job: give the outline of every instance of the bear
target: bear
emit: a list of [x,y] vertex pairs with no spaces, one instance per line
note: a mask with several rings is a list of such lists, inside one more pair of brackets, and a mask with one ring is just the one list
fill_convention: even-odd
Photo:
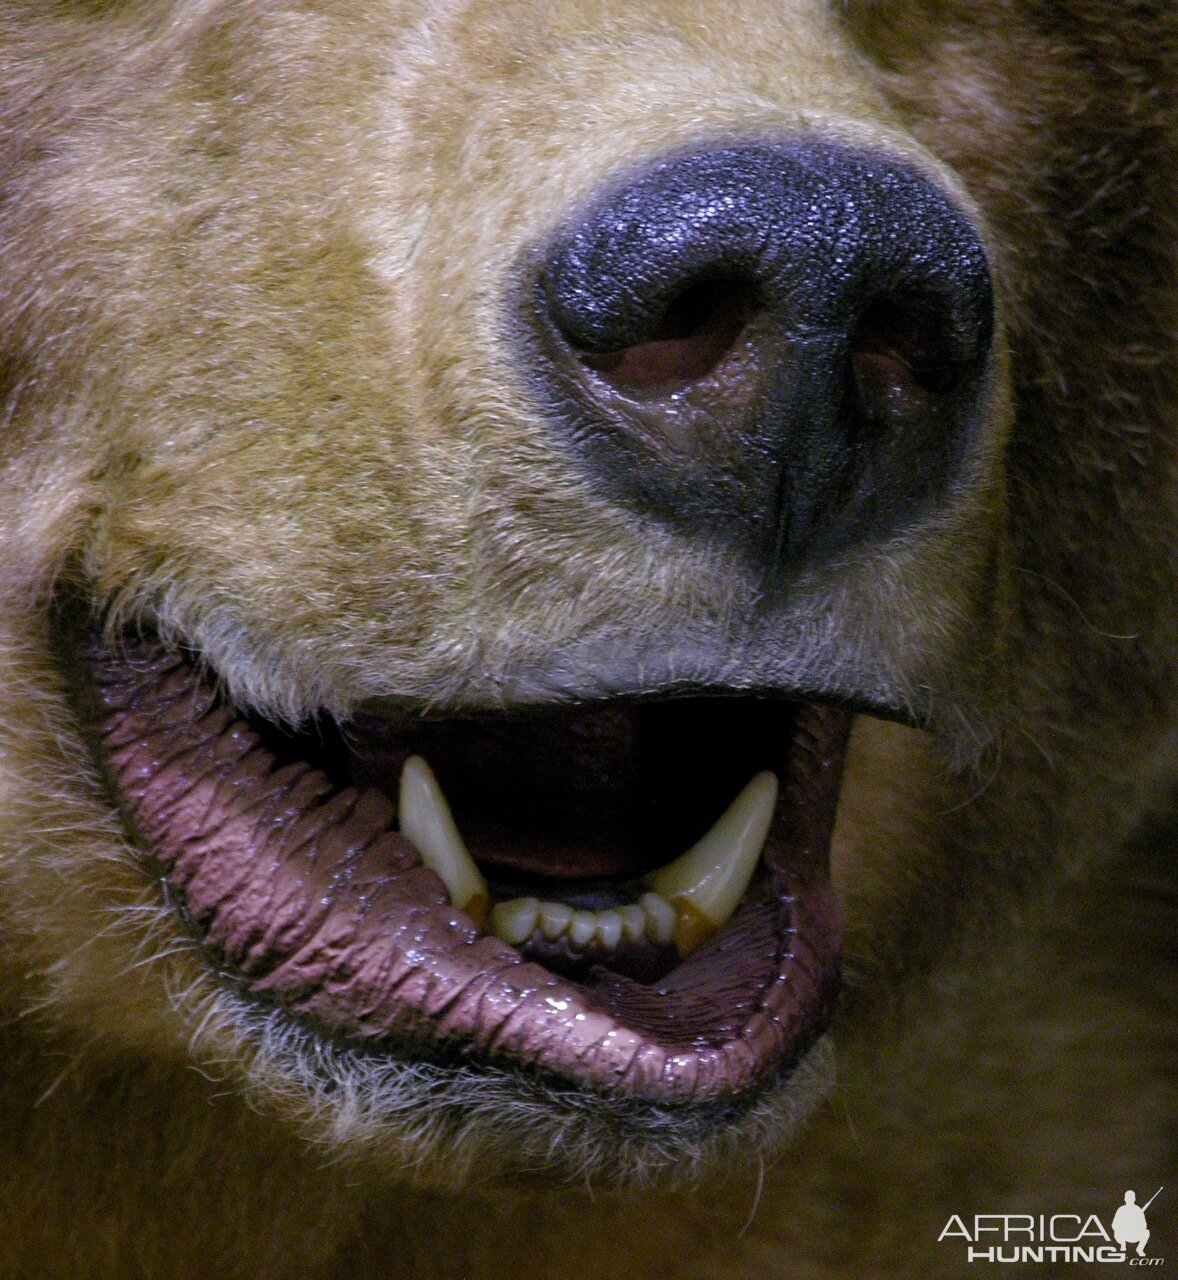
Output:
[[[1167,1181],[1168,1051],[1176,681],[1178,16],[1164,0],[735,0],[623,5],[604,0],[73,0],[0,11],[0,830],[3,1275],[17,1277],[618,1278],[959,1276],[1013,1258],[1015,1275],[1059,1274],[1110,1239],[1114,1206]],[[1174,1239],[1165,1191],[1150,1210],[1151,1255]]]

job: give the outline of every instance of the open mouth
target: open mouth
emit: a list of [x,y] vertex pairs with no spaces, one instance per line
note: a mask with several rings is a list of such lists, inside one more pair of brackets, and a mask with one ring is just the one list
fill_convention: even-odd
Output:
[[140,849],[223,980],[334,1041],[411,1059],[498,1067],[613,1097],[691,1106],[750,1098],[790,1071],[827,1025],[839,978],[839,916],[828,873],[828,852],[851,713],[835,707],[747,695],[625,699],[508,714],[422,718],[371,708],[344,724],[295,735],[230,706],[187,654],[145,639],[110,645],[92,637],[84,647],[88,710],[105,772]]

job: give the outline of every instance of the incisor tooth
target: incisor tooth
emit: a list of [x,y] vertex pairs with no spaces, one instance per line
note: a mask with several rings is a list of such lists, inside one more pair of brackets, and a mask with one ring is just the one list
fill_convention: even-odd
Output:
[[418,755],[406,760],[401,774],[398,813],[401,833],[415,846],[424,864],[438,875],[446,886],[453,904],[468,913],[481,929],[486,923],[489,903],[488,885],[462,841],[443,793],[428,763]]
[[532,896],[496,903],[490,910],[490,928],[498,937],[512,945],[517,946],[525,942],[536,931],[540,902]]
[[674,908],[659,893],[647,892],[639,898],[638,905],[642,908],[645,918],[645,934],[651,942],[664,945],[672,941],[676,917]]
[[611,950],[615,949],[621,940],[622,932],[622,919],[616,910],[608,909],[596,913],[596,931],[598,939],[602,945]]
[[584,947],[592,940],[597,931],[597,913],[589,910],[578,910],[573,912],[568,930],[570,939],[577,946]]
[[635,943],[643,938],[646,927],[646,915],[641,906],[634,904],[629,904],[615,910],[621,921],[623,935],[628,942]]
[[568,926],[573,915],[573,909],[567,905],[562,903],[544,901],[540,903],[539,914],[539,926],[544,937],[550,940],[555,940],[563,934]]
[[778,789],[777,777],[766,770],[754,776],[708,832],[685,854],[644,877],[644,883],[672,904],[675,910],[674,941],[681,955],[687,955],[730,918],[748,886],[757,865],[772,820]]

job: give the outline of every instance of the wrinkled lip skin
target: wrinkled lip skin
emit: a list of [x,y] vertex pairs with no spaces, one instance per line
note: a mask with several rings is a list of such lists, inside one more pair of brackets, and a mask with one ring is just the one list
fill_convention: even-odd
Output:
[[731,920],[662,977],[645,981],[597,966],[578,978],[561,976],[479,926],[451,903],[442,882],[398,831],[395,805],[380,787],[342,784],[299,752],[300,741],[227,704],[189,655],[147,638],[110,643],[88,630],[65,641],[80,679],[76,697],[101,767],[147,869],[177,908],[177,927],[196,938],[218,980],[298,1021],[316,1036],[393,1058],[500,1069],[612,1099],[690,1108],[739,1107],[791,1072],[828,1024],[838,987],[841,921],[827,863],[850,711],[816,704],[794,704],[792,730],[774,762],[781,791],[759,870]]

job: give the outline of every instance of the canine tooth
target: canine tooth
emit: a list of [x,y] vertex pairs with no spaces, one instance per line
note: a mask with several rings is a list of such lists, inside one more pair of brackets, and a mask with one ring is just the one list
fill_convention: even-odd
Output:
[[570,939],[577,946],[584,947],[592,940],[597,931],[598,925],[598,913],[587,910],[578,910],[573,913],[568,931]]
[[573,909],[563,903],[547,902],[541,902],[539,909],[539,926],[544,937],[550,940],[556,940],[566,931],[573,914]]
[[524,943],[536,930],[540,904],[535,897],[525,897],[497,903],[490,910],[490,927],[492,932],[502,940],[516,946]]
[[398,811],[401,833],[415,846],[424,864],[441,878],[449,893],[452,903],[469,914],[481,929],[487,922],[489,895],[487,883],[467,850],[457,829],[445,797],[429,765],[421,756],[413,756],[406,760],[401,774]]
[[621,921],[623,937],[629,942],[638,942],[643,938],[646,927],[646,914],[642,907],[637,904],[628,904],[615,910]]
[[622,933],[622,920],[617,910],[607,909],[596,913],[596,934],[600,943],[608,949],[613,949],[617,947],[621,939]]
[[778,789],[777,777],[766,770],[754,776],[708,832],[682,856],[644,877],[644,883],[668,900],[676,911],[674,940],[681,955],[687,955],[730,918],[753,876],[771,823]]
[[645,935],[652,942],[665,945],[672,941],[676,917],[675,910],[667,900],[657,893],[649,892],[639,897],[638,904],[642,909],[645,919]]

